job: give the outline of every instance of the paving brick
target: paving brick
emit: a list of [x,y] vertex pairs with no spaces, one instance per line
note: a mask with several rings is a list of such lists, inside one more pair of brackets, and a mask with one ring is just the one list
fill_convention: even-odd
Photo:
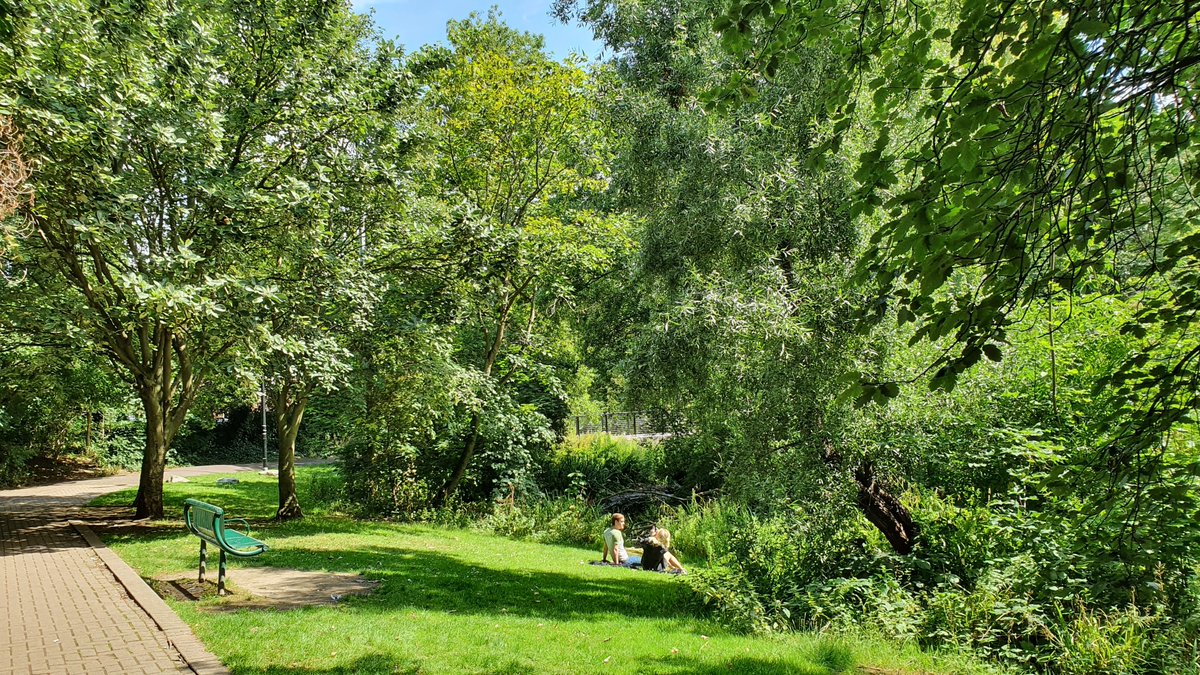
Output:
[[[227,673],[179,619],[120,559],[106,550],[86,527],[73,527],[70,520],[80,518],[83,505],[100,494],[136,486],[137,476],[120,476],[0,492],[0,675],[79,673]],[[251,469],[227,465],[193,468],[171,472],[186,475],[222,473]]]

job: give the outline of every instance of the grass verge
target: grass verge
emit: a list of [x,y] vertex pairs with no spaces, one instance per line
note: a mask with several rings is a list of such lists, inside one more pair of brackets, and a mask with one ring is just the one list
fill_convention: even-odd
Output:
[[[256,536],[269,543],[271,551],[259,557],[232,562],[230,578],[235,585],[239,567],[257,566],[360,574],[383,583],[374,594],[329,606],[284,611],[243,609],[222,612],[219,599],[169,603],[228,668],[237,674],[298,673],[684,673],[819,674],[849,672],[910,674],[986,672],[983,667],[960,658],[925,654],[913,647],[872,640],[810,634],[758,637],[730,634],[693,611],[688,589],[678,579],[663,575],[587,565],[598,555],[592,550],[516,541],[477,531],[349,519],[320,504],[320,496],[337,476],[333,467],[310,467],[298,472],[306,519],[281,525],[270,521],[276,496],[274,478],[238,473],[238,486],[216,486],[217,475],[164,486],[169,519],[150,527],[102,533],[110,547],[146,578],[196,569],[199,541],[185,532],[180,519],[183,500],[193,497],[214,503],[250,520]],[[134,495],[129,491],[100,497],[93,505],[127,505]]]

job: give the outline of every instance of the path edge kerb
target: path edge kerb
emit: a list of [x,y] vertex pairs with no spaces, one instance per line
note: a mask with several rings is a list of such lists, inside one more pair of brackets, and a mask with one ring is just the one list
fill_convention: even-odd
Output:
[[160,629],[191,670],[198,675],[230,675],[230,671],[200,642],[191,629],[146,583],[139,574],[106,546],[88,524],[78,520],[68,521],[84,539],[134,601]]

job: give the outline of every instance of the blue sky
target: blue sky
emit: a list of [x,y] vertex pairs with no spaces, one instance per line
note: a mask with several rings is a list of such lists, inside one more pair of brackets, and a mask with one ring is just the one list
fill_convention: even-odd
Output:
[[353,0],[354,9],[364,13],[373,9],[375,21],[384,34],[404,44],[406,51],[413,51],[422,45],[445,40],[445,27],[448,20],[465,18],[472,10],[484,16],[492,5],[497,6],[507,24],[515,28],[545,36],[547,50],[559,60],[574,50],[592,60],[600,54],[601,45],[593,39],[590,30],[574,25],[561,25],[549,13],[553,0]]

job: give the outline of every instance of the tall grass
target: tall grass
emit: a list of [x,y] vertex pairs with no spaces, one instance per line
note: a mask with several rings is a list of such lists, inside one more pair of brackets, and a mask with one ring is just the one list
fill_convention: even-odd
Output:
[[663,482],[663,450],[658,443],[641,444],[633,440],[601,434],[590,434],[577,437],[569,437],[543,460],[539,468],[538,483],[541,489],[551,494],[563,494],[592,499],[598,499],[630,487]]

